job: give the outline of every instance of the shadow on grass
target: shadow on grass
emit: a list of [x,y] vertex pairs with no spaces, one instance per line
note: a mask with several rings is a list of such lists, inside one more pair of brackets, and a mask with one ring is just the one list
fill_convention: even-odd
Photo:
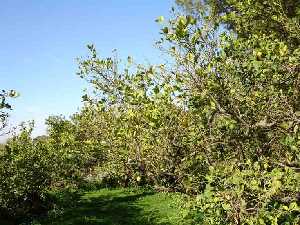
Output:
[[158,224],[163,225],[170,225],[169,223],[163,222],[157,223],[155,212],[145,212],[142,207],[135,203],[137,200],[148,195],[153,195],[153,192],[149,192],[137,193],[133,192],[129,193],[125,191],[115,190],[117,191],[109,191],[99,194],[96,192],[82,196],[80,200],[72,207],[64,211],[62,215],[56,218],[46,220],[41,222],[41,224],[70,225],[80,225],[84,224],[91,225],[152,225]]

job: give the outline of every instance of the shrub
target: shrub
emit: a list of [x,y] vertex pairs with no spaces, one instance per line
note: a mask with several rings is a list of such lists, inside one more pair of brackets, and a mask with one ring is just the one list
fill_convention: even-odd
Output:
[[21,215],[30,212],[35,212],[40,211],[43,207],[43,198],[45,198],[45,189],[51,184],[53,169],[51,165],[51,161],[48,146],[41,142],[33,142],[30,136],[31,130],[24,127],[20,134],[12,138],[7,144],[3,153],[0,158],[1,171],[0,172],[0,203],[1,211],[5,213],[3,214],[16,216],[17,214]]

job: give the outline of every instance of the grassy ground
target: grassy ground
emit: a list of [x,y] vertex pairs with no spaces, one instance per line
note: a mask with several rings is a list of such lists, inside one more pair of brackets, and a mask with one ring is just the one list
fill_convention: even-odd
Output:
[[80,225],[84,224],[91,225],[156,225],[171,225],[190,224],[186,221],[182,220],[187,212],[183,207],[184,197],[183,195],[171,193],[157,193],[149,191],[145,191],[136,189],[115,189],[111,190],[107,189],[103,189],[98,191],[86,192],[79,195],[68,195],[64,194],[59,197],[64,205],[64,210],[53,210],[46,218],[35,221],[34,224],[49,225]]

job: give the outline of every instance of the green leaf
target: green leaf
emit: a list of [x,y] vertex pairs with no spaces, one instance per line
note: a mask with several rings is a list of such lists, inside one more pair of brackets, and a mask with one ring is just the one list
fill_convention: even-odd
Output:
[[164,17],[163,16],[159,16],[155,21],[155,22],[160,23],[162,23],[164,21]]
[[168,27],[165,27],[162,29],[163,33],[168,34],[169,30]]
[[157,84],[153,90],[155,94],[158,94],[159,92],[159,86]]

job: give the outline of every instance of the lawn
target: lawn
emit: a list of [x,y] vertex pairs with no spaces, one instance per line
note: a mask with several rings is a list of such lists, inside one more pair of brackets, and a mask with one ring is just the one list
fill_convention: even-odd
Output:
[[60,196],[64,206],[63,210],[60,209],[52,210],[46,218],[36,220],[33,224],[50,225],[80,225],[84,224],[93,225],[156,225],[191,224],[184,218],[188,211],[184,208],[185,196],[175,193],[159,193],[137,189],[102,189],[98,191],[85,192],[72,196],[64,194]]

